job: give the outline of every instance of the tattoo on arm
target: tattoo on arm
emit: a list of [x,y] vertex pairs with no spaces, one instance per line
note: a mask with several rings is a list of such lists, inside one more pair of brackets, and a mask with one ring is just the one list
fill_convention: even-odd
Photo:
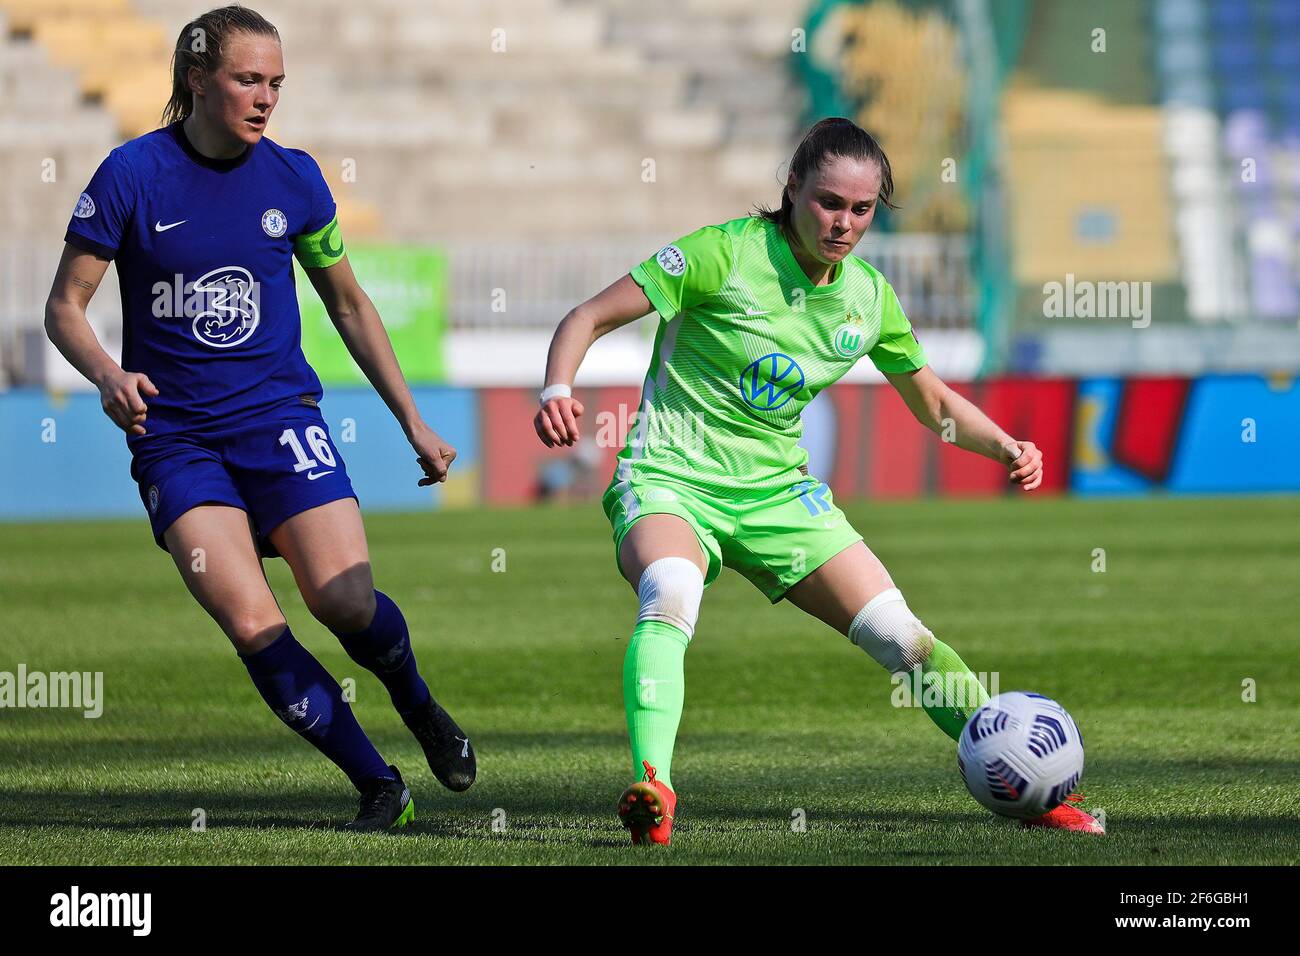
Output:
[[77,287],[88,291],[92,291],[96,288],[96,284],[76,276],[70,277],[70,282]]

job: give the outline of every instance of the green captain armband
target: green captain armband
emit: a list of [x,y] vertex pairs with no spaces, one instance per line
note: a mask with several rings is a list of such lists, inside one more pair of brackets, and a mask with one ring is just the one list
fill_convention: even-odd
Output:
[[305,268],[323,268],[333,265],[342,259],[345,252],[336,215],[327,225],[312,233],[299,235],[295,242],[294,252],[299,263]]

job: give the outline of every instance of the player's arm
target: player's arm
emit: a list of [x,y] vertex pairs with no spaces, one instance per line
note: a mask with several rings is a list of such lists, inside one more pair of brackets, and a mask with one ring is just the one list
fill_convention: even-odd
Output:
[[426,475],[419,482],[421,486],[444,481],[457,452],[422,419],[401,369],[382,321],[372,301],[360,286],[346,256],[342,254],[329,266],[304,268],[352,357],[398,421],[417,454],[417,460]]
[[100,390],[103,410],[117,425],[131,435],[144,435],[147,407],[144,396],[157,396],[157,389],[144,373],[125,372],[108,354],[99,342],[86,316],[86,310],[107,269],[109,260],[66,243],[45,308],[44,328],[49,339],[72,366]]
[[957,446],[1004,464],[1010,472],[1010,480],[1021,485],[1023,491],[1033,491],[1042,481],[1042,454],[1032,442],[1015,440],[972,403],[950,388],[927,365],[915,370],[902,373],[884,373],[886,378],[897,391],[918,421],[935,432],[944,435],[947,423],[951,422],[950,435]]
[[539,438],[549,447],[560,445],[573,446],[580,438],[577,420],[583,413],[583,406],[566,393],[591,345],[599,338],[648,314],[654,308],[642,288],[627,274],[601,292],[571,310],[559,324],[549,347],[543,396],[558,385],[560,394],[547,398],[535,416],[534,425]]

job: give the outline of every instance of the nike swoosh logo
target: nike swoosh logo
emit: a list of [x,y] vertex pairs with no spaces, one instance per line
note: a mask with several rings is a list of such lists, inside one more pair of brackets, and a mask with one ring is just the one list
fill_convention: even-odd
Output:
[[167,226],[162,225],[160,221],[156,221],[155,226],[155,230],[157,233],[161,233],[187,222],[189,220],[183,220],[177,222],[166,225]]
[[749,307],[746,307],[746,315],[751,316],[760,316],[769,314],[769,311],[761,311],[755,310]]
[[309,472],[307,476],[309,480],[315,480],[321,477],[335,473],[332,471],[325,471],[321,472]]

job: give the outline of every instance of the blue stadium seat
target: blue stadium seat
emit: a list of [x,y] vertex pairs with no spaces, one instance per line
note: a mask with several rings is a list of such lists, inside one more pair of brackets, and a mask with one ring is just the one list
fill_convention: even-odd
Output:
[[1273,30],[1277,31],[1292,30],[1290,31],[1300,30],[1300,0],[1273,0],[1268,19]]
[[1216,33],[1245,30],[1250,29],[1252,25],[1252,5],[1241,0],[1214,0],[1210,14],[1211,26]]
[[1291,115],[1300,114],[1300,77],[1292,77],[1288,83],[1277,89],[1276,99],[1280,112],[1285,115]]
[[1273,69],[1280,71],[1291,71],[1300,70],[1300,36],[1280,36],[1275,38],[1269,49],[1268,62]]
[[1216,68],[1220,73],[1230,75],[1256,71],[1260,58],[1260,51],[1251,37],[1216,37],[1212,45],[1212,56]]
[[1237,77],[1221,87],[1221,98],[1222,110],[1226,113],[1243,109],[1264,110],[1267,105],[1268,97],[1265,88],[1253,77]]

